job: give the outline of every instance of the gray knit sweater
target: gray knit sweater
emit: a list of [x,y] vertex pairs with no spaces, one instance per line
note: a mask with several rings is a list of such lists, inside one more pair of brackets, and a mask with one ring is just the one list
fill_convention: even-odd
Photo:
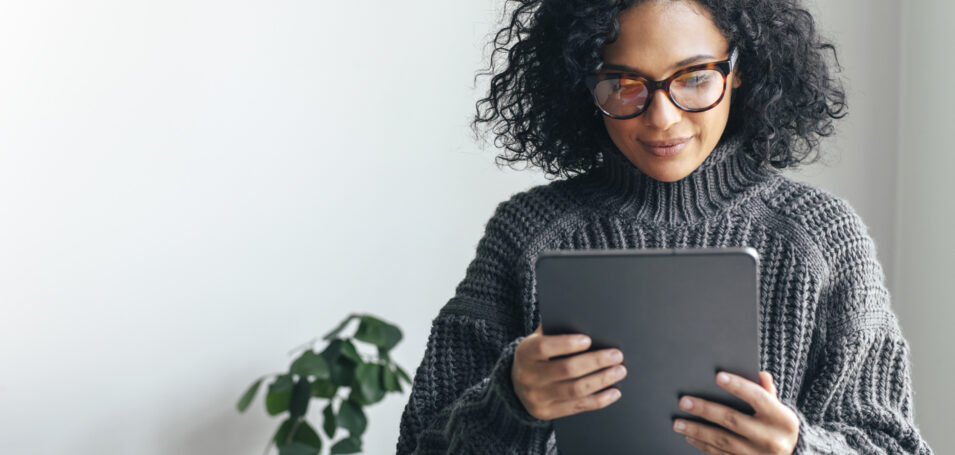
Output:
[[893,312],[875,247],[862,220],[846,201],[814,186],[794,181],[768,168],[754,164],[733,140],[724,140],[694,172],[678,182],[661,182],[645,175],[615,148],[606,152],[602,167],[588,173],[530,188],[497,205],[456,293],[433,319],[431,333],[400,423],[398,454],[556,454],[552,422],[534,418],[527,412],[513,391],[510,375],[515,346],[540,324],[532,267],[536,255],[547,249],[668,248],[750,246],[759,251],[761,312],[760,366],[774,376],[780,400],[799,414],[800,432],[795,454],[932,454],[914,423],[908,347]]

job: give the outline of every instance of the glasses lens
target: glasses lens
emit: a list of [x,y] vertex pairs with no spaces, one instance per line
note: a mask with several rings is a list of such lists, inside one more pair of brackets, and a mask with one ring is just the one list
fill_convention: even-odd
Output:
[[688,109],[705,109],[716,103],[723,94],[724,82],[722,73],[716,70],[708,69],[691,72],[681,75],[671,82],[670,91],[673,100],[682,107]]
[[640,79],[633,79],[616,75],[601,75],[594,87],[593,92],[595,99],[602,109],[613,116],[624,116],[632,114],[643,109],[649,94],[648,89],[644,81]]

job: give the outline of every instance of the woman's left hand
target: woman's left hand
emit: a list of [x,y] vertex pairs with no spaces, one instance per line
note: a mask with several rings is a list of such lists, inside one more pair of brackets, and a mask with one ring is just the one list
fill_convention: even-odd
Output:
[[792,410],[778,400],[776,390],[770,373],[762,371],[760,377],[761,385],[734,374],[723,372],[717,373],[717,384],[753,407],[755,414],[751,416],[721,404],[690,396],[683,396],[678,404],[682,410],[724,427],[722,428],[676,418],[673,428],[676,432],[685,434],[688,442],[706,454],[717,455],[783,454],[791,455],[797,443],[799,431],[798,417]]

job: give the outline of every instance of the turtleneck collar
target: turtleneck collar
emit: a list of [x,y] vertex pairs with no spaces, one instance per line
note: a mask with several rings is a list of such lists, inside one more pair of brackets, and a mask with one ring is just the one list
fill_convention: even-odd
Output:
[[604,149],[602,165],[591,171],[584,192],[589,203],[616,212],[624,213],[632,217],[660,224],[672,224],[693,223],[720,212],[755,193],[759,183],[767,181],[773,172],[764,166],[757,166],[754,160],[745,153],[739,141],[734,138],[723,138],[697,169],[679,181],[665,182],[657,180],[644,173],[612,144]]

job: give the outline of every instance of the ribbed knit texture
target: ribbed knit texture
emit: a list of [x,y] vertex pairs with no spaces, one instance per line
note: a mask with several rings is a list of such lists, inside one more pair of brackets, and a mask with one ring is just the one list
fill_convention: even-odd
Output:
[[[932,454],[915,425],[908,348],[891,307],[883,271],[865,224],[846,201],[827,192],[755,165],[734,140],[725,140],[688,177],[676,182],[660,182],[645,175],[615,148],[606,152],[602,167],[586,174],[530,188],[499,204],[487,225],[464,277],[432,323],[432,330],[400,423],[398,454],[556,454],[552,422],[531,417],[516,396],[509,376],[516,345],[540,324],[532,266],[537,255],[545,249],[623,249],[751,246],[760,253],[761,314],[760,366],[774,376],[780,400],[799,414],[800,432],[795,454]],[[628,363],[630,374],[640,374],[639,364]]]

